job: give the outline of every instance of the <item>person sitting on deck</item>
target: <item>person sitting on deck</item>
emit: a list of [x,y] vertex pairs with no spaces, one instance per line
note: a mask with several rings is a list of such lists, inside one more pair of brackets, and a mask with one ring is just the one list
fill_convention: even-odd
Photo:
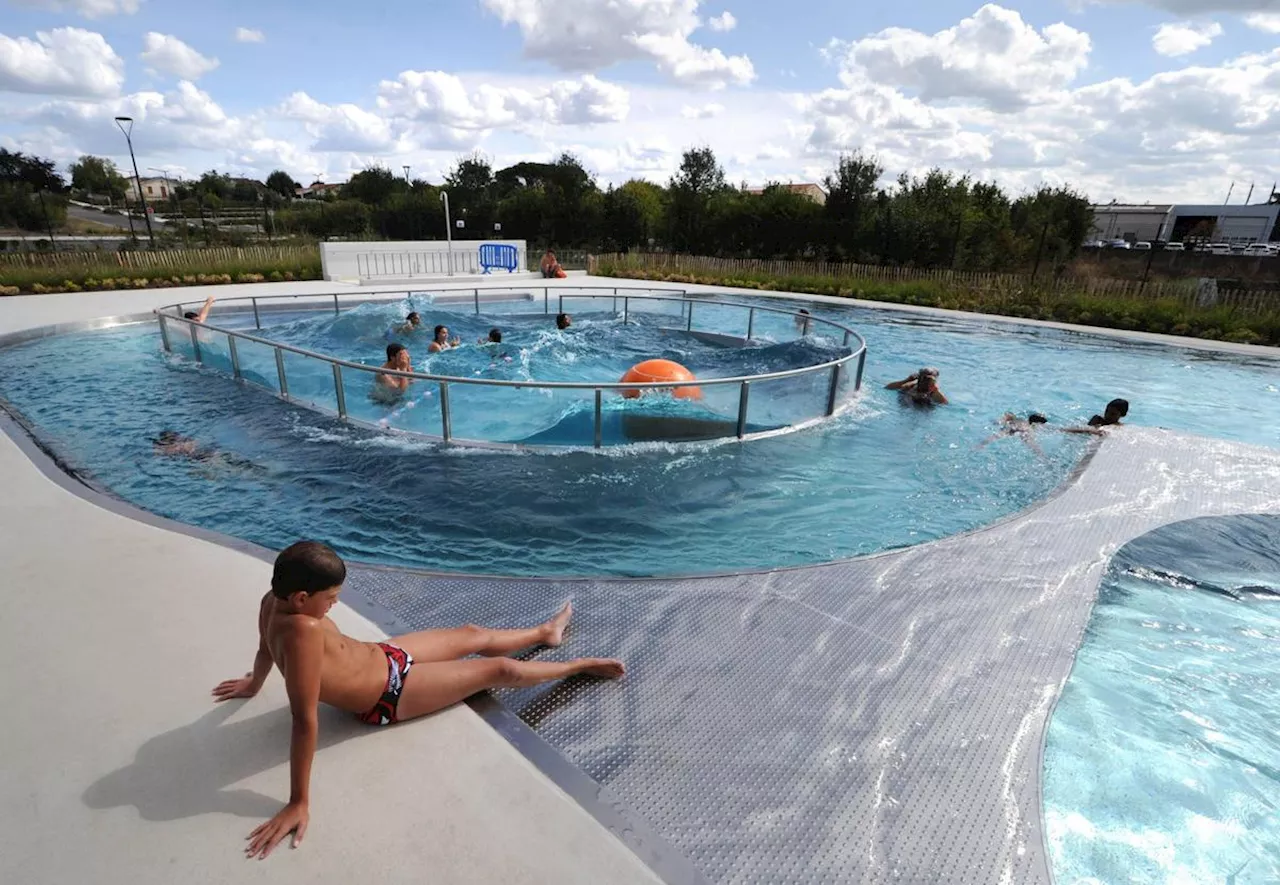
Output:
[[950,402],[938,386],[937,381],[939,370],[935,368],[921,368],[919,371],[900,381],[892,382],[886,385],[886,389],[899,391],[903,398],[917,405],[947,404]]
[[[409,387],[411,378],[378,373],[375,378],[374,387],[371,395],[376,402],[391,403],[399,399]],[[386,352],[387,360],[380,368],[406,372],[412,371],[411,357],[404,345],[397,343],[387,345]]]
[[528,647],[560,646],[573,611],[568,603],[550,620],[536,627],[510,630],[491,629],[475,626],[421,631],[377,643],[362,642],[343,635],[328,614],[337,601],[347,574],[343,560],[329,547],[317,541],[300,541],[283,550],[275,560],[270,589],[262,598],[257,617],[258,646],[251,671],[240,678],[223,681],[211,691],[216,702],[256,696],[275,665],[284,677],[292,717],[289,801],[280,812],[251,832],[245,852],[248,857],[264,858],[291,833],[295,849],[305,837],[309,822],[310,774],[317,747],[320,702],[351,713],[369,725],[382,726],[431,714],[488,689],[529,687],[579,674],[604,678],[621,678],[625,667],[616,659],[580,658],[562,662],[526,661],[507,656]]
[[563,271],[556,257],[555,252],[548,248],[540,262],[540,268],[543,278],[557,278],[563,276]]
[[449,331],[446,325],[437,325],[434,329],[434,338],[428,348],[429,353],[438,353],[450,348],[458,347],[460,343],[460,338],[449,338]]
[[184,318],[202,324],[206,321],[216,297],[215,295],[209,295],[199,311],[188,311],[183,314]]
[[567,313],[562,312],[557,314],[556,321],[557,330],[564,330],[570,328],[572,325],[572,317]]
[[1128,400],[1116,398],[1106,405],[1103,416],[1096,415],[1092,416],[1088,423],[1090,427],[1097,427],[1117,425],[1122,425],[1121,419],[1127,416],[1129,405]]

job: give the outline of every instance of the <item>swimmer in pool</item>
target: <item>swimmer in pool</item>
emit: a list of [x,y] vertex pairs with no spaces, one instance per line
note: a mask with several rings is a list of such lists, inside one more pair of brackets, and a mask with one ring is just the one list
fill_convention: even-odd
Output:
[[1020,437],[1025,444],[1039,455],[1044,453],[1034,439],[1034,430],[1038,426],[1047,424],[1047,419],[1039,413],[1030,413],[1026,419],[1021,419],[1013,413],[1007,412],[1001,418],[1001,430],[978,445],[979,449],[999,439],[1014,436]]
[[886,385],[886,389],[897,390],[904,399],[916,405],[945,405],[950,402],[937,384],[939,369],[926,367],[900,381],[892,382]]
[[487,337],[479,339],[478,343],[483,344],[488,344],[492,343],[501,344],[503,339],[501,330],[497,328],[494,328],[489,331]]
[[421,318],[417,312],[412,311],[407,314],[405,323],[398,327],[397,331],[401,333],[411,333],[420,329],[421,325]]
[[1088,423],[1090,427],[1099,427],[1117,425],[1122,425],[1121,419],[1127,416],[1129,405],[1128,401],[1124,399],[1114,399],[1106,405],[1103,416],[1096,415],[1092,416]]
[[810,312],[802,307],[794,318],[795,325],[797,329],[803,336],[809,333],[811,318]]
[[[408,388],[411,381],[409,378],[378,373],[376,377],[371,395],[374,400],[383,403],[392,403],[399,399]],[[408,351],[402,344],[394,343],[386,347],[387,360],[381,368],[407,372],[412,371],[411,359]]]
[[562,312],[557,314],[556,321],[557,330],[564,330],[570,328],[572,325],[572,319],[570,315]]
[[458,347],[460,343],[460,338],[449,338],[449,331],[447,327],[443,325],[437,325],[434,330],[434,338],[427,350],[431,353],[438,353],[450,348]]
[[252,461],[222,451],[212,446],[201,446],[195,439],[170,429],[161,430],[157,437],[152,438],[153,452],[156,456],[187,459],[206,468],[219,468],[262,469]]
[[184,318],[201,324],[205,323],[217,296],[209,295],[199,311],[188,311],[184,313]]

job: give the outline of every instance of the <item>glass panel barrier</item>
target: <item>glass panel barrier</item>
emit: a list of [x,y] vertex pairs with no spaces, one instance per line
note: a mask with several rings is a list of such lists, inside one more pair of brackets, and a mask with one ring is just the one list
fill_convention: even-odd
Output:
[[831,368],[786,378],[752,381],[750,391],[746,432],[751,433],[782,428],[826,416],[832,373]]
[[286,372],[289,396],[292,400],[337,413],[338,405],[331,362],[285,351],[281,351]]
[[236,350],[243,380],[277,393],[279,393],[274,348],[245,338],[236,338]]

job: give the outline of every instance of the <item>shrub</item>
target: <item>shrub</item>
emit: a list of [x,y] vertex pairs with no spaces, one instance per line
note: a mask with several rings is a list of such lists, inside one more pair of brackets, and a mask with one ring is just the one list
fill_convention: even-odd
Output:
[[15,286],[0,285],[0,296],[15,296],[20,294],[20,289]]

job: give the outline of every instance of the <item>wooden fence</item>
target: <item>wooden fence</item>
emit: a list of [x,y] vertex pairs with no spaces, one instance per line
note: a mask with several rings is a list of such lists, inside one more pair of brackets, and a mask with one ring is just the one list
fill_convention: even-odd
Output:
[[49,269],[64,269],[68,271],[85,271],[107,269],[151,271],[171,269],[177,271],[217,267],[228,264],[262,265],[319,262],[319,248],[312,246],[265,246],[208,248],[204,249],[52,252],[0,252],[0,268]]
[[1198,307],[1227,306],[1244,313],[1265,313],[1280,310],[1280,292],[1216,286],[1202,287],[1198,279],[1146,281],[1062,274],[1055,275],[1047,269],[1033,279],[1031,275],[792,260],[737,259],[655,253],[629,253],[591,256],[588,262],[589,273],[605,268],[624,276],[628,270],[649,274],[704,275],[722,280],[758,276],[778,278],[806,277],[848,281],[853,289],[859,283],[907,284],[928,283],[950,291],[972,293],[993,301],[1039,301],[1046,304],[1064,296],[1081,296],[1121,300],[1171,300]]

